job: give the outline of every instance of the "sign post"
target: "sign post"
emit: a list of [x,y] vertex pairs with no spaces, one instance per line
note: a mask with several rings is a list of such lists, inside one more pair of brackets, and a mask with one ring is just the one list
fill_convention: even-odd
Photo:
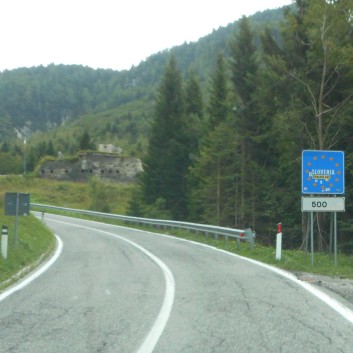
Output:
[[17,245],[18,231],[18,216],[25,216],[29,215],[30,209],[30,194],[26,193],[14,193],[10,192],[5,194],[5,215],[10,216],[15,216],[14,245],[15,249]]
[[[344,151],[312,150],[303,150],[302,155],[302,194],[309,194],[311,197],[302,197],[302,212],[310,212],[311,230],[311,262],[314,263],[314,255],[313,257],[314,248],[313,241],[314,243],[313,227],[314,219],[313,212],[334,212],[334,252],[335,266],[337,263],[337,212],[345,212],[345,198],[335,196],[345,194],[345,188]],[[317,194],[321,196],[316,197]]]

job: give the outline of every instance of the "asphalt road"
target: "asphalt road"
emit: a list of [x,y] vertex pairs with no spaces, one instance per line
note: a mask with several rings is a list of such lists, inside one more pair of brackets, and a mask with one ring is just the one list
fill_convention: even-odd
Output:
[[62,240],[63,248],[59,257],[44,273],[29,284],[0,301],[0,353],[7,353],[170,353],[204,353],[321,352],[353,352],[353,322],[345,310],[341,314],[291,279],[235,256],[204,246],[172,238],[120,227],[46,214],[46,223]]

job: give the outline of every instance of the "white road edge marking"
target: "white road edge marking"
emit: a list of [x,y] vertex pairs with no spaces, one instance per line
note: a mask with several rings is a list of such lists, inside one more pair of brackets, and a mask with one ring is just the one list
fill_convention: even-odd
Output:
[[0,294],[0,302],[2,301],[9,296],[25,287],[26,286],[37,278],[50,268],[55,262],[59,257],[61,253],[63,248],[63,244],[61,238],[56,235],[55,235],[57,242],[57,246],[54,255],[37,270],[22,281],[16,285],[10,288],[4,292]]
[[[323,302],[330,307],[337,313],[353,325],[353,311],[338,301],[314,286],[309,283],[301,281],[291,273],[273,266],[245,257],[205,244],[169,235],[164,234],[145,231],[135,229],[135,230],[149,233],[163,237],[170,238],[180,241],[192,243],[198,246],[203,246],[212,250],[221,252],[226,254],[249,262],[259,266],[265,268],[282,276],[295,283],[303,288]],[[132,228],[120,226],[115,226],[130,229]],[[100,222],[91,221],[89,222],[96,223]],[[146,353],[142,351],[137,353]]]
[[49,221],[65,224],[73,226],[98,232],[104,234],[109,235],[124,241],[135,247],[146,255],[161,268],[165,278],[166,288],[163,303],[158,315],[151,329],[144,340],[137,353],[152,353],[168,322],[174,301],[175,293],[175,284],[174,277],[172,273],[165,263],[152,253],[138,244],[118,235],[98,229],[66,222],[50,219]]
[[[209,245],[188,240],[184,239],[177,238],[177,239],[206,247],[226,254],[231,256],[236,257],[254,264],[267,269],[278,274],[299,285],[326,304],[348,321],[353,324],[353,311],[335,299],[331,297],[327,294],[318,289],[309,283],[300,280],[295,276],[293,274],[286,271],[264,263],[232,253],[214,247]],[[168,236],[174,238],[176,237]]]

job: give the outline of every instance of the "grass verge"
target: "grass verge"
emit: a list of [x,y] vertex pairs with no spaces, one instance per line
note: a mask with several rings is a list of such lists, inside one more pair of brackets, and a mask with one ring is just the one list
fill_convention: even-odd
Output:
[[[338,254],[338,258],[337,265],[334,264],[334,260],[332,255],[321,253],[314,253],[314,264],[311,263],[311,254],[298,250],[282,250],[281,262],[275,259],[275,248],[261,245],[262,244],[255,244],[255,247],[251,248],[248,243],[242,241],[240,244],[233,240],[216,239],[179,230],[173,230],[173,232],[162,232],[164,233],[190,240],[203,243],[242,256],[263,262],[264,263],[275,266],[293,273],[298,272],[303,272],[314,273],[329,276],[337,276],[337,277],[353,279],[353,257],[342,254]],[[161,230],[153,230],[158,232]]]
[[47,228],[36,218],[32,215],[24,217],[19,217],[17,232],[17,236],[16,247],[15,244],[15,217],[4,216],[0,216],[0,221],[2,225],[8,226],[9,239],[8,240],[8,255],[6,260],[0,254],[0,290],[8,286],[23,276],[45,259],[51,254],[55,247],[55,238],[48,228]]

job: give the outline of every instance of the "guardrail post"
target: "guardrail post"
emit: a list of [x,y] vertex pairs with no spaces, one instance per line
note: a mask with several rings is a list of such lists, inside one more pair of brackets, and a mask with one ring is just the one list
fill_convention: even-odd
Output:
[[244,230],[243,236],[250,246],[251,250],[252,249],[254,248],[256,233],[251,230],[253,229],[250,228],[248,228]]
[[251,237],[248,241],[250,245],[251,250],[253,250],[253,249],[255,245],[255,241],[256,233],[254,232],[252,232]]
[[240,238],[236,238],[237,245],[237,249],[239,249],[240,245]]
[[227,246],[228,242],[228,237],[229,239],[228,235],[225,235],[224,238],[224,245]]

